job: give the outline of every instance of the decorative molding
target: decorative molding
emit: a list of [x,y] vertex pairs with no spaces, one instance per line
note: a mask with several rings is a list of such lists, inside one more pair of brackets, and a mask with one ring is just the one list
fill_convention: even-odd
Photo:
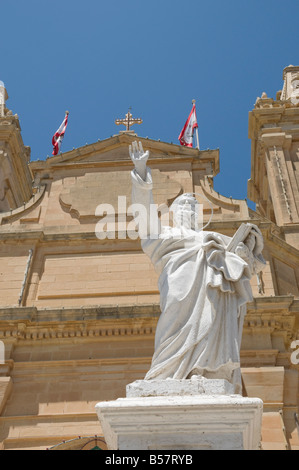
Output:
[[0,225],[11,223],[13,220],[21,218],[22,216],[36,207],[40,202],[45,193],[46,187],[47,186],[42,186],[38,188],[37,187],[37,191],[31,198],[28,202],[23,204],[22,206],[8,212],[0,213]]
[[[124,306],[113,305],[104,307],[95,307],[59,309],[39,309],[35,307],[5,308],[0,309],[0,340],[43,340],[77,338],[94,338],[99,337],[112,339],[121,337],[154,335],[156,326],[160,313],[160,308],[159,304]],[[299,315],[299,305],[293,296],[281,296],[279,297],[269,297],[255,298],[253,302],[249,303],[244,323],[244,331],[249,330],[261,329],[271,333],[280,333],[290,339],[295,335],[296,314]]]
[[58,324],[55,326],[43,326],[33,327],[29,326],[24,327],[19,325],[3,328],[0,329],[0,339],[4,341],[13,338],[19,340],[27,340],[31,341],[75,338],[83,338],[108,337],[112,339],[116,337],[135,336],[151,336],[155,334],[155,325],[150,324],[137,327],[138,326],[119,326],[119,327],[111,325],[107,327],[96,325],[81,324],[77,325],[64,325]]
[[98,337],[114,339],[112,338],[135,336],[150,336],[154,335],[157,321],[160,313],[160,309],[159,305],[152,305],[118,306],[65,309],[46,309],[38,310],[34,307],[8,308],[0,309],[0,339],[4,341],[15,340],[46,340],[76,338],[94,338]]

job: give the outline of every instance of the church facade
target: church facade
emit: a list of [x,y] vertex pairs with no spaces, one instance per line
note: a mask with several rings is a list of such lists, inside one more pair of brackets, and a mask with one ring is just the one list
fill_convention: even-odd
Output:
[[205,202],[203,209],[204,224],[209,222],[209,230],[232,236],[243,221],[256,224],[263,234],[266,269],[251,281],[254,299],[247,307],[242,339],[241,362],[244,396],[261,398],[264,404],[261,449],[299,450],[299,120],[299,67],[289,66],[283,72],[283,88],[274,99],[262,94],[249,114],[249,136],[252,142],[251,173],[248,185],[248,198],[256,203],[256,211],[251,210],[245,201],[225,197],[214,190],[214,179],[219,171],[219,151],[190,148],[140,137],[129,129],[107,139],[40,161],[30,162],[30,149],[23,144],[18,117],[6,108],[7,92],[0,81],[0,341],[3,353],[0,357],[0,449],[62,449],[105,448],[105,441],[95,410],[97,402],[124,397],[127,384],[144,377],[149,368],[154,350],[154,334],[160,312],[157,276],[149,260],[141,249],[130,213],[132,164],[128,150],[133,141],[141,141],[144,149],[150,151],[149,164],[153,172],[155,204],[168,208],[176,196],[186,192],[200,194]]

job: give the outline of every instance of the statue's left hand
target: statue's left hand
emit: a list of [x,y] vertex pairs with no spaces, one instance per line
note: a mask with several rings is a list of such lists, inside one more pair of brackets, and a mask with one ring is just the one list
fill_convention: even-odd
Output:
[[236,254],[240,257],[245,260],[248,260],[249,258],[249,250],[247,246],[242,242],[240,243],[239,243],[235,251],[235,255]]
[[252,252],[255,246],[255,237],[253,233],[251,231],[250,233],[247,237],[244,242],[250,252]]

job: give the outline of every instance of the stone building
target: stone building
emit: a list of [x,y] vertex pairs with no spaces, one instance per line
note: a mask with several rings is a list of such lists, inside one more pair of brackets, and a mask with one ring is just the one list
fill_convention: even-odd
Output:
[[[155,328],[160,311],[156,275],[148,258],[143,254],[128,211],[131,190],[130,173],[132,166],[127,147],[137,138],[133,130],[124,131],[110,138],[40,161],[30,162],[30,149],[23,144],[18,116],[6,108],[7,94],[4,84],[0,81],[0,340],[4,346],[5,359],[0,362],[0,449],[82,448],[92,441],[91,446],[104,448],[101,429],[95,410],[96,402],[124,397],[126,384],[142,378],[149,368],[153,352]],[[251,175],[248,185],[248,198],[256,203],[256,212],[250,209],[245,201],[225,197],[214,190],[213,181],[219,171],[219,150],[200,150],[139,137],[145,149],[150,151],[150,164],[154,175],[156,204],[169,204],[181,192],[195,192],[205,196],[204,221],[208,221],[213,213],[209,229],[231,236],[243,221],[258,225],[264,237],[267,267],[262,276],[252,279],[254,301],[249,304],[244,326],[241,354],[244,395],[261,398],[264,403],[262,434],[262,449],[299,449],[299,423],[298,419],[299,387],[299,101],[298,93],[299,67],[289,66],[283,72],[283,88],[274,99],[262,94],[249,114],[249,136],[252,142]],[[100,204],[108,204],[116,210],[106,221],[104,239],[95,234],[104,214]]]

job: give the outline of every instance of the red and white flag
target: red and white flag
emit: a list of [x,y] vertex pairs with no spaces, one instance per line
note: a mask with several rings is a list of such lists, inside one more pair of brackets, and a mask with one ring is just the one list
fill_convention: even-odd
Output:
[[64,136],[68,122],[68,117],[69,113],[70,112],[66,111],[64,120],[63,121],[58,129],[53,136],[52,141],[53,148],[53,152],[52,155],[56,155],[59,153],[60,149]]
[[193,106],[188,118],[180,134],[178,139],[179,139],[181,145],[189,147],[193,147],[193,138],[194,130],[199,127],[198,126],[196,114],[195,104],[193,104]]

